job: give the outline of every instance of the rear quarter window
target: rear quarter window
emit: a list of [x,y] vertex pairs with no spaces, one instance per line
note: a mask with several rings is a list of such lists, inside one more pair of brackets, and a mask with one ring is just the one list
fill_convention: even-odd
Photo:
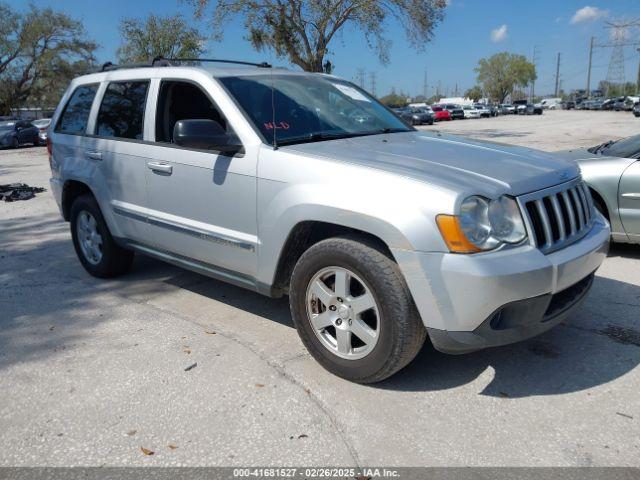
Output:
[[149,83],[148,81],[127,81],[123,82],[113,82],[109,84],[104,94],[98,114],[96,125],[96,132],[98,136],[141,140],[143,136],[143,125],[146,100]]
[[76,88],[65,106],[60,118],[55,129],[56,133],[79,134],[83,134],[86,132],[87,124],[92,104],[98,88],[97,84],[79,86]]

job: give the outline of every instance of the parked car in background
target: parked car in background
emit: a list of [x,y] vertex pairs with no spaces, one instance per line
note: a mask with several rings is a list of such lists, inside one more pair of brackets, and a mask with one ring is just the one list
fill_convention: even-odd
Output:
[[517,108],[517,113],[523,115],[542,115],[543,111],[542,107],[538,104],[525,103],[523,104],[518,104],[516,108]]
[[592,100],[592,102],[590,106],[590,110],[602,110],[603,104],[603,100],[601,99],[594,99],[596,100]]
[[618,111],[632,111],[634,106],[640,99],[639,97],[626,96],[623,100],[614,104],[614,109]]
[[594,102],[593,100],[584,100],[578,104],[576,108],[578,110],[590,110]]
[[444,109],[442,106],[438,105],[434,105],[431,107],[434,114],[434,120],[437,121],[449,121],[451,120],[451,116],[448,110]]
[[31,123],[39,129],[39,140],[41,145],[45,145],[47,138],[47,132],[51,122],[51,118],[47,118],[43,119],[33,120]]
[[640,102],[635,104],[633,109],[633,113],[635,117],[640,117]]
[[576,105],[575,101],[573,100],[568,100],[561,103],[561,108],[565,110],[568,110],[575,109]]
[[466,119],[475,119],[480,118],[480,111],[471,105],[463,105],[462,107],[465,120]]
[[474,104],[474,108],[480,113],[480,117],[487,118],[491,117],[491,111],[483,104]]
[[586,157],[599,157],[603,156],[612,157],[619,157],[640,159],[640,135],[636,135],[616,140],[610,140],[594,146],[586,148],[566,150],[559,153],[568,154],[577,158]]
[[515,108],[515,113],[518,114],[526,113],[526,109],[528,102],[527,100],[517,100],[512,102]]
[[450,113],[451,117],[452,120],[461,119],[465,118],[464,117],[464,113],[462,108],[460,105],[452,104],[445,104],[447,105],[442,105],[444,109],[445,109]]
[[8,121],[0,122],[0,147],[6,147],[17,148],[22,145],[27,144],[40,145],[39,133],[39,129],[27,121],[17,120],[15,121]]
[[[380,382],[409,364],[428,339],[437,350],[459,354],[527,339],[553,328],[579,307],[594,283],[594,273],[606,257],[610,232],[607,222],[594,209],[575,162],[542,151],[414,130],[362,89],[336,77],[278,69],[276,76],[266,66],[218,68],[167,64],[163,67],[114,69],[74,78],[56,110],[48,138],[51,191],[66,221],[79,262],[90,275],[103,278],[121,275],[131,268],[135,251],[274,298],[288,296],[292,319],[302,342],[318,363],[337,376],[361,383]],[[579,222],[562,237],[555,233],[579,213]],[[556,218],[553,199],[570,197]]]
[[499,108],[500,108],[501,114],[505,115],[510,114],[514,114],[516,113],[516,109],[514,105],[510,104],[501,104]]
[[398,112],[399,116],[406,122],[411,125],[420,125],[427,124],[432,125],[434,122],[434,114],[432,110],[428,107],[406,107]]
[[559,152],[577,161],[581,169],[583,178],[589,186],[596,208],[610,221],[613,241],[629,243],[640,243],[640,134],[618,140],[608,141],[596,146],[585,149],[576,149],[563,152]]
[[488,104],[490,105],[486,105],[486,109],[487,108],[490,110],[491,116],[492,117],[498,116],[501,113],[499,107],[493,104]]
[[603,101],[602,108],[604,110],[613,110],[614,103],[616,102],[616,99],[610,98],[608,98]]
[[540,104],[543,109],[545,109],[554,110],[558,108],[561,103],[562,99],[560,98],[546,98],[541,100]]

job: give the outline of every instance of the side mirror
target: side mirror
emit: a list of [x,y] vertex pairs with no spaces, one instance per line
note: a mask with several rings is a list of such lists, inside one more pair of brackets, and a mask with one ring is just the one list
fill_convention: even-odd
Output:
[[192,148],[207,150],[215,150],[224,153],[234,153],[242,150],[242,146],[235,138],[230,136],[222,127],[218,122],[208,119],[189,119],[176,122],[173,131],[173,139],[176,145]]

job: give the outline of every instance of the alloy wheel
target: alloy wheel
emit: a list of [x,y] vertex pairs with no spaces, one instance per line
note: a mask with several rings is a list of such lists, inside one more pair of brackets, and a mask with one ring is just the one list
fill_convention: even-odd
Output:
[[313,331],[326,349],[341,358],[352,360],[361,359],[371,353],[380,338],[380,318],[378,305],[372,291],[358,275],[343,267],[332,266],[323,269],[314,275],[309,283],[306,294],[307,315]]
[[86,260],[93,265],[99,264],[102,259],[102,254],[103,240],[101,235],[98,230],[98,226],[96,220],[92,214],[83,209],[78,215],[77,222],[77,233],[79,245]]

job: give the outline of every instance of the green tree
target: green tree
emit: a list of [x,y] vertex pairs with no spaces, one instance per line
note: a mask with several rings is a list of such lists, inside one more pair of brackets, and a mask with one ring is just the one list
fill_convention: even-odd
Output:
[[3,2],[0,6],[0,112],[7,115],[12,108],[23,106],[29,101],[40,101],[44,96],[50,104],[40,106],[54,106],[71,78],[77,75],[79,66],[85,69],[93,63],[96,44],[86,38],[82,23],[50,8],[41,9],[32,4],[26,13],[17,12]]
[[481,87],[477,85],[465,91],[464,96],[476,102],[482,98],[483,98],[483,91]]
[[504,103],[505,99],[518,87],[523,88],[537,78],[535,65],[527,60],[525,56],[506,52],[502,52],[494,55],[487,59],[483,59],[479,60],[478,65],[475,69],[478,83],[482,85],[483,89],[489,96],[492,100],[496,100],[500,103]]
[[605,80],[599,82],[598,87],[603,93],[606,97],[615,97],[620,96],[631,95],[632,96],[636,94],[637,87],[635,83],[631,82],[627,82],[623,84],[615,83],[611,83]]
[[395,92],[392,92],[380,98],[380,102],[389,107],[403,107],[407,105],[407,97],[403,95],[396,94]]
[[123,42],[118,51],[119,62],[144,62],[159,56],[167,58],[192,58],[199,57],[204,51],[204,43],[206,39],[197,28],[190,26],[180,14],[165,17],[161,17],[151,14],[144,20],[132,18],[122,20],[120,26]]
[[[383,64],[388,62],[391,42],[385,35],[388,18],[395,19],[403,25],[407,38],[412,46],[421,51],[432,38],[434,28],[443,18],[447,0],[265,0],[258,2],[254,0],[185,0],[194,6],[197,18],[211,14],[215,37],[220,38],[225,27],[232,24],[234,18],[242,17],[250,41],[256,50],[272,49],[278,57],[286,58],[292,63],[307,71],[320,72],[325,71],[325,58],[330,52],[330,44],[345,27],[362,32],[369,46],[374,48]],[[211,4],[213,11],[208,13]]]

